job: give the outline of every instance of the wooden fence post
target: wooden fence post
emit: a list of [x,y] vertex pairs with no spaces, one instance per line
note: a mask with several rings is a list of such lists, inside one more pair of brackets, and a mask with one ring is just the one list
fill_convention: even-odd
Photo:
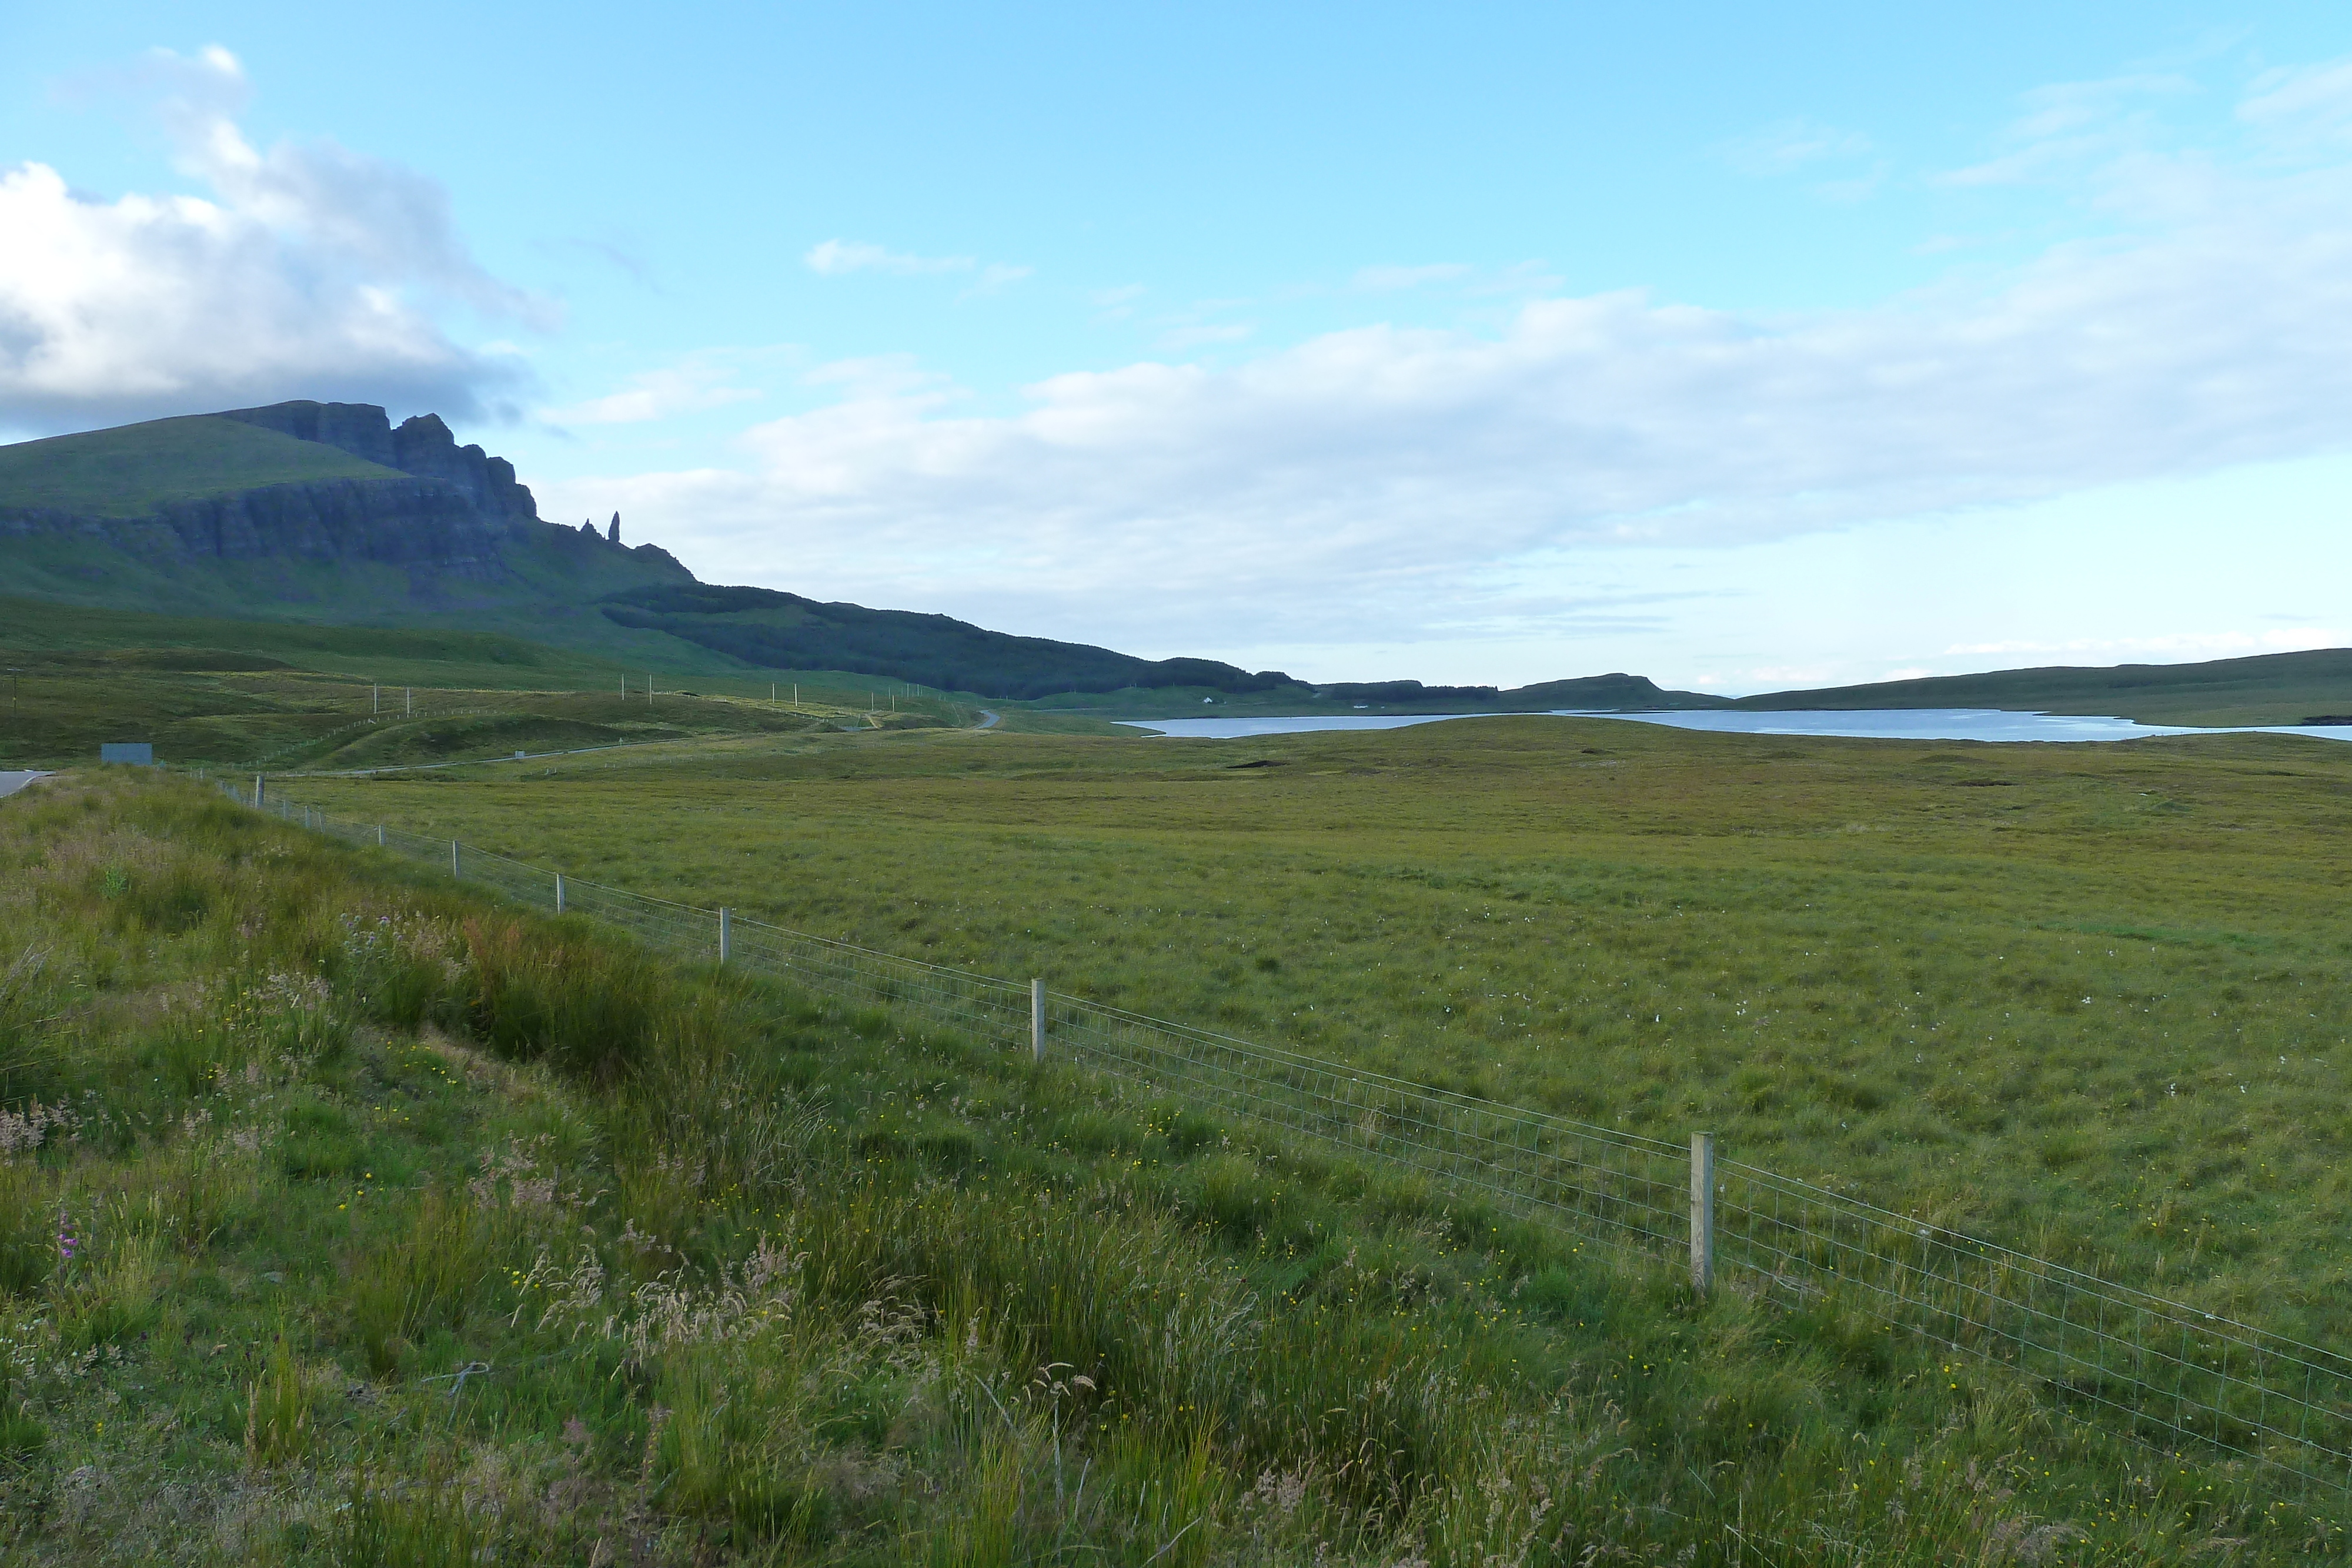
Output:
[[565,881],[562,873],[557,872],[554,878],[554,912],[560,915],[565,913]]
[[451,872],[454,878],[462,880],[461,862],[459,842],[453,838],[451,841]]
[[731,936],[730,911],[725,905],[719,908],[719,930],[718,934],[719,961],[722,966],[728,961],[730,955]]
[[1696,1132],[1691,1135],[1690,1237],[1691,1276],[1695,1292],[1703,1298],[1711,1291],[1714,1270],[1715,1150],[1713,1134]]
[[1045,1056],[1046,1019],[1045,998],[1045,982],[1041,978],[1033,978],[1031,988],[1032,1015],[1031,1026],[1033,1061],[1042,1063]]

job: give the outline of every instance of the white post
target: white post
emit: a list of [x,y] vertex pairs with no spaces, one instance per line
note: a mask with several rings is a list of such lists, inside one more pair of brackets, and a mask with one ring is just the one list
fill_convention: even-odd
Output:
[[265,799],[265,776],[257,772],[255,779],[254,803],[257,810],[263,807]]
[[723,966],[730,956],[731,936],[730,913],[728,907],[722,905],[719,911],[719,962]]
[[799,684],[794,683],[794,706],[797,712],[801,705]]
[[372,681],[371,692],[372,706],[372,716],[379,714],[381,710],[380,696],[380,684]]
[[385,837],[384,827],[381,824],[376,824],[376,844],[378,848],[385,847]]
[[1046,1018],[1045,1002],[1045,982],[1041,977],[1033,979],[1031,989],[1032,1013],[1031,1024],[1033,1061],[1042,1063],[1045,1056]]
[[404,688],[404,716],[413,716],[414,709],[414,700],[413,688]]
[[1711,1291],[1714,1268],[1714,1201],[1716,1189],[1714,1136],[1708,1133],[1693,1133],[1691,1139],[1690,1236],[1692,1281],[1696,1294],[1705,1298]]
[[453,838],[451,844],[451,870],[453,878],[462,878],[459,841]]
[[554,912],[559,915],[565,913],[565,882],[562,873],[557,873],[555,876],[554,899]]

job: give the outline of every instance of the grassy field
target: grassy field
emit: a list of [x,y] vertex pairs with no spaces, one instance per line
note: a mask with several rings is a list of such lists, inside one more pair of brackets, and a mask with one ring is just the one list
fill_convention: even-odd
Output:
[[1990,1375],[1876,1333],[1829,1302],[1791,1316],[1591,1259],[1560,1239],[1155,1103],[1117,1099],[1001,1051],[829,1010],[739,977],[670,968],[583,925],[503,914],[378,857],[352,855],[169,779],[61,779],[0,804],[0,1555],[23,1563],[1192,1564],[2279,1563],[2337,1560],[2341,1524],[2221,1469],[2109,1448]]
[[1610,722],[1497,718],[1375,734],[1209,743],[944,732],[728,742],[670,764],[585,758],[520,778],[304,784],[299,793],[340,815],[447,835],[614,884],[1014,978],[1043,974],[1058,988],[1468,1092],[1672,1139],[1711,1129],[1728,1156],[1827,1185],[2337,1348],[2352,1343],[2345,1083],[2352,1030],[2352,925],[2335,836],[2352,823],[2352,747],[2294,737],[2196,737],[2104,746],[1946,746],[1700,735]]
[[[166,763],[240,769],[376,767],[605,745],[803,729],[978,724],[976,704],[843,672],[656,672],[495,633],[239,622],[79,609],[21,599],[0,600],[0,765],[20,768],[90,760],[104,741],[149,741]],[[1093,721],[1045,718],[1037,722],[1101,731],[1111,727]]]

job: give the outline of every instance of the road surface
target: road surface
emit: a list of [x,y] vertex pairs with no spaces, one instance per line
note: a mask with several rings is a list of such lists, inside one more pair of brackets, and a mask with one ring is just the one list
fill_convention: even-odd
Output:
[[0,771],[0,798],[11,795],[23,789],[38,779],[48,776],[44,772],[32,770]]

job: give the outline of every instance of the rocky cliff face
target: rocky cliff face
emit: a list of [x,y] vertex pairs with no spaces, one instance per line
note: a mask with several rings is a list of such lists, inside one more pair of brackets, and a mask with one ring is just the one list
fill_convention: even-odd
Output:
[[349,559],[431,568],[461,579],[490,581],[502,574],[499,546],[515,530],[509,522],[486,520],[466,497],[443,482],[402,477],[383,479],[335,479],[281,485],[171,502],[145,519],[92,518],[44,510],[0,512],[0,536],[57,533],[79,535],[152,559],[159,556],[239,560],[278,556],[325,561]]
[[551,547],[564,554],[611,552],[663,574],[692,579],[667,553],[647,544],[629,550],[587,528],[584,534],[540,521],[530,489],[516,481],[512,465],[472,444],[460,446],[438,415],[419,415],[394,427],[380,406],[299,401],[226,413],[221,416],[337,448],[393,471],[379,478],[337,478],[267,486],[168,502],[148,517],[130,519],[88,517],[44,508],[0,508],[0,538],[68,534],[155,560],[200,559],[230,561],[287,557],[313,561],[359,560],[406,566],[419,588],[435,577],[493,583],[510,575],[503,552],[514,547]]
[[339,448],[356,456],[420,477],[446,481],[467,497],[476,509],[490,518],[537,518],[536,504],[528,488],[517,482],[513,466],[503,458],[488,455],[479,444],[457,445],[448,427],[436,413],[413,416],[394,429],[383,408],[368,404],[323,403],[304,400],[226,413],[220,416]]

